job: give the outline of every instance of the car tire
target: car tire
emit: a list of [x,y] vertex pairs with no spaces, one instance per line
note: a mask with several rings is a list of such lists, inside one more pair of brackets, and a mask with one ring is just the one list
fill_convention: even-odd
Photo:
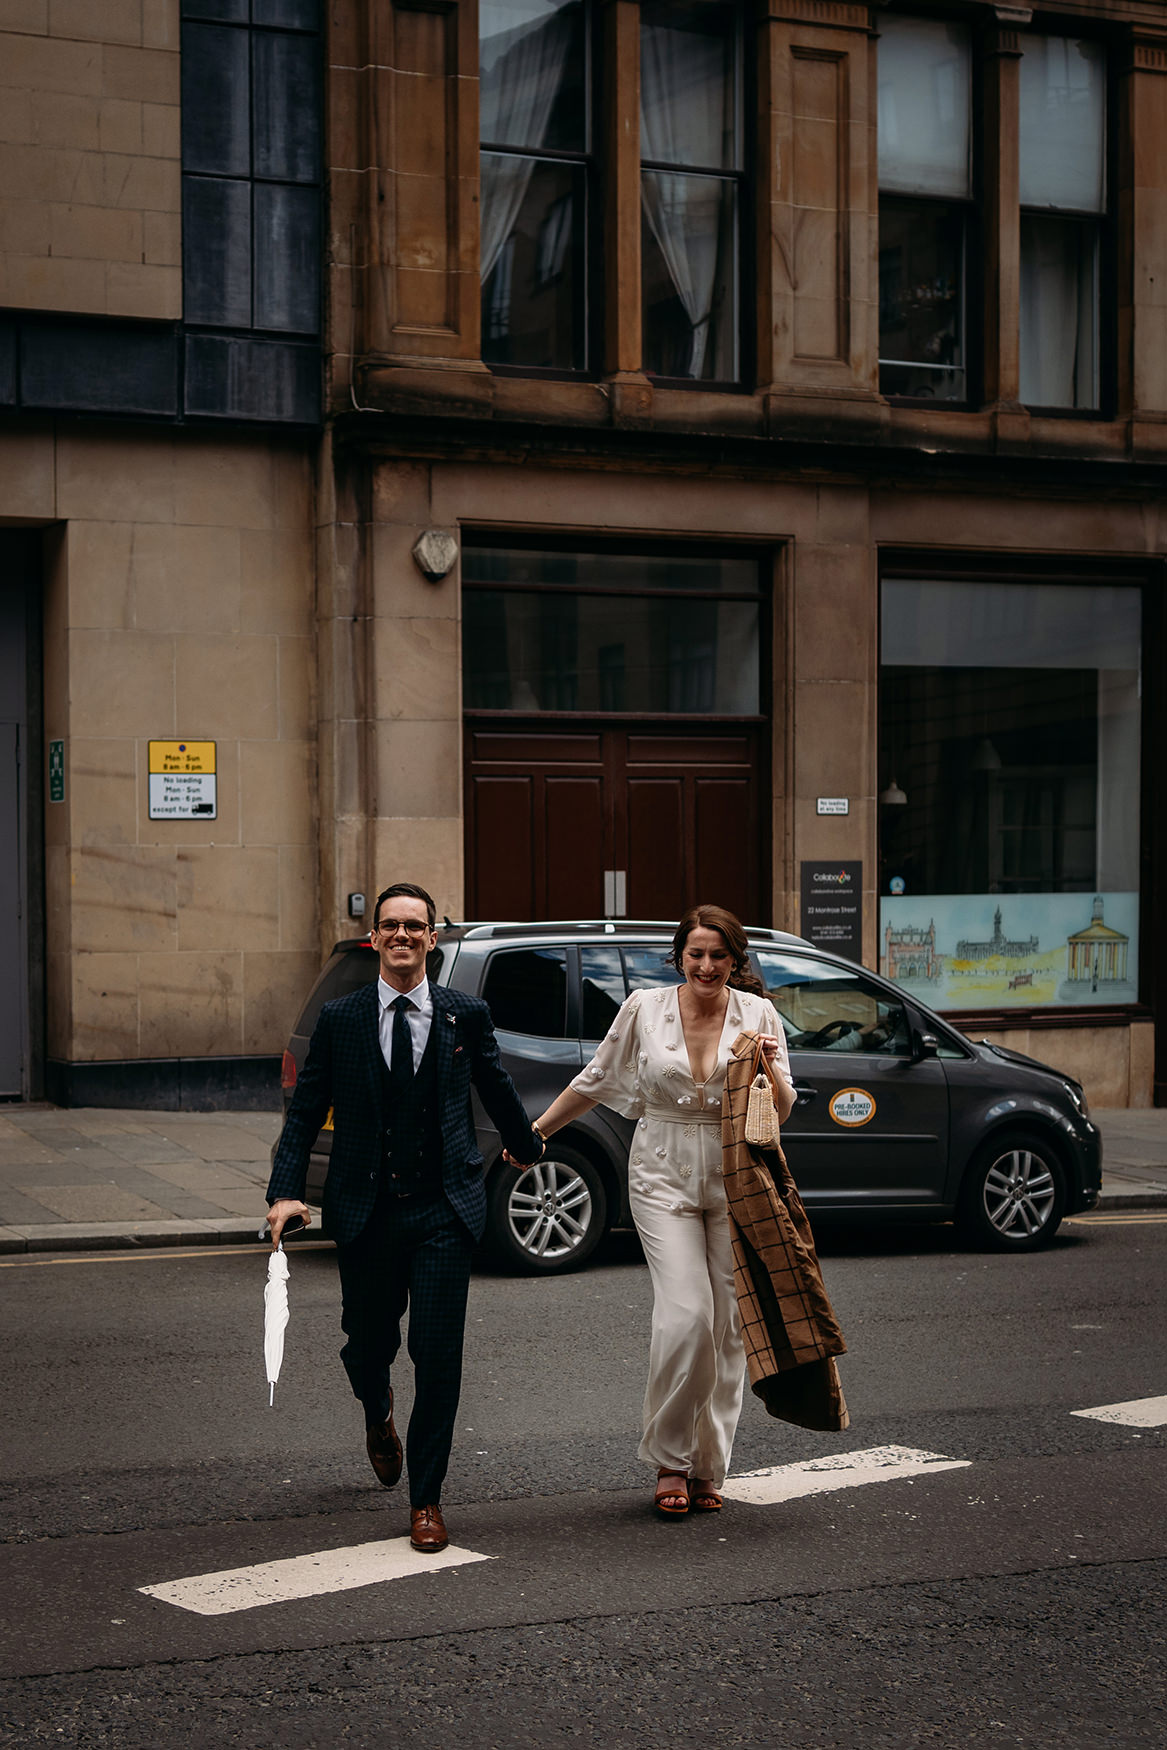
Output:
[[1008,1131],[994,1136],[976,1151],[964,1176],[957,1216],[959,1226],[972,1239],[986,1248],[1001,1251],[1030,1252],[1048,1245],[1060,1225],[1066,1206],[1065,1172],[1053,1145],[1039,1132]]
[[502,1163],[495,1169],[488,1186],[488,1245],[499,1260],[524,1273],[547,1275],[569,1271],[582,1265],[595,1249],[606,1231],[608,1200],[603,1178],[591,1161],[577,1149],[552,1139],[540,1161],[520,1172]]

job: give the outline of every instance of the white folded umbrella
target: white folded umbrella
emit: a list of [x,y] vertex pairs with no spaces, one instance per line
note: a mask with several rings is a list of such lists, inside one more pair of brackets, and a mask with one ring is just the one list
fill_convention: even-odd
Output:
[[264,1321],[264,1351],[267,1379],[269,1383],[269,1406],[274,1404],[274,1384],[278,1379],[283,1359],[285,1331],[289,1320],[288,1283],[289,1272],[287,1258],[281,1245],[270,1256],[264,1295],[265,1314]]

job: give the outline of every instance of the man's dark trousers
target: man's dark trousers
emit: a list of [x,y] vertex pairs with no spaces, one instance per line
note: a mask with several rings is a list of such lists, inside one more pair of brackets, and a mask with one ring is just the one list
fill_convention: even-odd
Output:
[[[415,1365],[416,1410],[407,1435],[411,1505],[428,1506],[438,1503],[457,1409],[462,1339],[471,1251],[486,1229],[487,1197],[470,1101],[475,1089],[505,1148],[518,1160],[536,1160],[543,1148],[501,1063],[488,1008],[481,999],[431,982],[432,1018],[409,1141],[398,1102],[389,1096],[379,1034],[379,995],[374,983],[323,1006],[289,1108],[268,1184],[267,1200],[302,1199],[313,1144],[332,1107],[335,1124],[322,1208],[325,1227],[335,1238],[341,1269],[346,1368],[370,1424],[387,1415],[390,1365],[399,1350],[401,1314],[409,1304],[409,1349]],[[392,1171],[405,1175],[411,1196],[396,1200]]]
[[400,1321],[409,1303],[408,1349],[414,1370],[415,1398],[407,1432],[406,1449],[411,1507],[439,1502],[451,1450],[460,1391],[465,1316],[474,1240],[440,1188],[426,1188],[402,1198],[386,1186],[382,1187],[369,1222],[354,1242],[337,1248],[342,1294],[342,1327],[348,1340],[340,1352],[354,1393],[364,1406],[367,1425],[384,1423],[390,1413],[390,1370],[401,1343]]

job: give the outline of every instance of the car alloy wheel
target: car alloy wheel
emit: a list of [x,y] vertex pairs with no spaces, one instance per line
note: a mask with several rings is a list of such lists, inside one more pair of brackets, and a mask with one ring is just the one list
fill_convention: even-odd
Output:
[[1050,1145],[1035,1135],[1014,1133],[994,1140],[979,1151],[966,1178],[962,1202],[962,1221],[983,1241],[1000,1250],[1034,1250],[1048,1243],[1059,1226],[1065,1206],[1065,1185],[1063,1171]]
[[502,1165],[493,1176],[490,1191],[489,1223],[491,1243],[504,1259],[528,1273],[553,1273],[573,1268],[589,1256],[601,1238],[606,1225],[607,1200],[602,1179],[591,1163],[575,1149],[552,1142],[543,1159],[517,1174]]

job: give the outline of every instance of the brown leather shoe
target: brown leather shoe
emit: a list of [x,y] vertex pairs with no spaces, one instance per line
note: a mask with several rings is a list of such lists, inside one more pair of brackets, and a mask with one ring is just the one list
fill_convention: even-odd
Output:
[[411,1508],[411,1547],[423,1553],[435,1554],[447,1548],[449,1540],[440,1506],[435,1504]]
[[370,1426],[366,1432],[366,1449],[376,1476],[384,1487],[391,1488],[396,1485],[401,1475],[403,1464],[402,1445],[394,1426],[392,1410],[392,1395],[390,1395],[389,1418],[383,1423]]

